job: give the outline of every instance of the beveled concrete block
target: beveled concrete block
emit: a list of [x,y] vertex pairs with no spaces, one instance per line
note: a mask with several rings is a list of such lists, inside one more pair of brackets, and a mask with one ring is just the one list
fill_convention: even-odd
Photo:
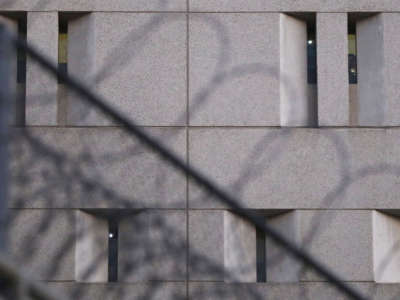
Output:
[[224,264],[226,273],[225,276],[225,282],[257,282],[256,261],[256,228],[250,223],[244,220],[240,217],[228,211],[224,211]]
[[397,36],[395,28],[400,25],[400,14],[394,13],[381,13],[362,20],[357,23],[357,37],[359,76],[358,86],[359,102],[359,124],[363,126],[398,126],[400,123],[398,98],[400,94],[398,87],[400,64],[397,58],[400,53],[398,49],[400,44],[400,40]]
[[200,280],[211,281],[209,280],[224,281],[224,211],[189,211],[189,276],[190,280]]
[[301,126],[316,126],[318,121],[317,118],[317,97],[312,91],[311,85],[307,81],[307,26],[307,22],[286,14],[280,14],[280,107],[280,125],[292,127]]
[[318,80],[318,124],[321,126],[344,126],[349,125],[349,93],[348,58],[348,42],[347,13],[317,13],[317,40]]
[[386,283],[393,283],[400,282],[400,274],[399,263],[400,257],[399,253],[400,239],[400,220],[398,212],[394,211],[395,212],[387,211],[386,213],[377,211],[373,211],[373,237],[374,271],[374,276],[375,282]]
[[75,262],[75,217],[73,211],[65,210],[15,209],[9,211],[10,218],[8,228],[9,244],[8,242],[9,251],[16,262],[27,270],[34,276],[35,280],[50,280],[54,281],[67,280],[75,280],[74,272]]
[[279,126],[279,14],[272,13],[270,14],[192,14],[189,19],[190,71],[190,125],[233,125],[238,126],[247,125]]
[[[400,154],[399,135],[400,131],[396,129],[269,129],[262,128],[231,129],[202,129],[198,128],[189,130],[190,164],[209,176],[241,201],[243,207],[255,209],[320,208],[399,208],[398,198],[399,188],[397,183],[399,174],[398,158]],[[200,191],[196,184],[191,182],[189,189],[189,203],[192,208],[208,208],[225,207],[220,202]]]
[[[375,278],[373,272],[372,211],[343,210],[324,210],[308,211],[298,211],[300,220],[301,236],[301,246],[316,259],[324,264],[331,270],[337,274],[342,280],[349,281],[371,281]],[[309,270],[301,275],[301,281],[314,281],[325,280]]]
[[[94,85],[95,69],[95,60],[96,56],[95,47],[96,40],[95,35],[95,16],[92,14],[84,14],[68,20],[68,74],[77,78],[78,78],[88,86]],[[67,124],[72,125],[79,125],[83,120],[83,125],[88,113],[93,107],[92,105],[81,99],[81,97],[68,88],[66,96],[67,99],[66,103],[67,103],[65,111],[63,112]]]
[[359,125],[364,126],[381,126],[385,124],[387,103],[385,89],[385,68],[383,46],[384,39],[383,18],[382,13],[359,21],[356,25],[357,31],[357,56],[358,78],[359,115],[358,117]]
[[[90,22],[94,22],[95,26],[89,25],[84,44],[76,44],[78,48],[85,48],[85,44],[90,45],[92,39],[94,43],[94,50],[86,49],[87,59],[94,59],[94,87],[97,91],[108,103],[140,125],[186,125],[186,17],[182,14],[154,14],[112,13],[92,13]],[[69,115],[70,125],[90,125],[95,126],[112,124],[113,123],[91,106],[84,110],[81,109],[79,117]],[[69,113],[77,113],[75,109]],[[78,58],[68,57],[73,60]],[[79,65],[77,71],[81,70]]]
[[[300,272],[301,264],[284,250],[270,239],[266,236],[266,282],[298,282],[300,278]],[[300,232],[299,228],[300,222],[297,211],[289,211],[266,217],[266,223],[286,238],[293,243],[298,244],[300,243]]]
[[79,282],[108,282],[108,235],[109,229],[108,220],[83,211],[77,210],[76,213],[76,235],[75,258],[76,265],[75,268],[75,280]]
[[159,211],[149,210],[122,220],[119,225],[118,280],[122,282],[138,282],[152,280],[185,280],[186,276],[186,216],[184,211],[170,211],[172,210]]
[[[15,138],[9,152],[13,155],[11,161],[11,196],[10,207],[36,207],[49,208],[62,207],[85,208],[185,208],[186,190],[186,177],[176,172],[176,170],[122,130],[115,128],[33,128],[26,131],[22,129],[15,129]],[[186,150],[186,135],[185,130],[175,128],[151,128],[145,130],[160,140],[180,156],[184,158]]]
[[[27,65],[26,92],[26,125],[57,125],[57,78],[42,69],[39,65],[30,58],[27,58]],[[30,43],[45,56],[55,63],[57,62],[58,52],[58,16],[57,12],[28,12],[27,21],[27,42]]]

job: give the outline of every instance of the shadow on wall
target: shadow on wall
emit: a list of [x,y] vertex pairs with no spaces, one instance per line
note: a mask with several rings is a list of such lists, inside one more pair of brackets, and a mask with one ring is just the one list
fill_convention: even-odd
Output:
[[[338,299],[337,292],[329,289],[329,283],[304,283],[288,282],[281,284],[267,283],[246,282],[236,283],[236,274],[227,274],[222,249],[211,249],[217,253],[216,257],[190,247],[197,241],[212,239],[200,231],[190,231],[210,224],[199,221],[198,226],[191,226],[192,214],[186,210],[186,177],[175,172],[172,168],[118,128],[37,128],[13,129],[11,148],[11,174],[12,178],[9,226],[10,249],[19,263],[31,269],[34,279],[52,281],[46,284],[52,289],[62,290],[76,299],[186,299],[188,292],[193,299],[274,299],[280,295],[288,295],[303,299],[315,299],[323,293],[329,299]],[[220,134],[240,147],[247,147],[244,155],[231,157],[224,152],[230,145],[221,146],[225,141],[217,136],[211,145],[210,136],[204,135],[215,159],[221,159],[224,164],[203,160],[200,154],[210,156],[206,150],[190,159],[196,165],[196,159],[205,164],[196,166],[212,174],[217,166],[223,174],[217,180],[240,198],[249,200],[249,191],[260,183],[278,194],[301,177],[296,171],[303,167],[297,163],[314,152],[300,153],[299,140],[313,141],[317,133],[310,129],[302,136],[294,129],[261,130],[251,144],[237,132],[230,134],[222,130]],[[355,146],[349,143],[349,136],[338,131],[318,131],[318,143],[310,143],[311,147],[325,147],[328,143],[330,151],[325,161],[333,162],[330,173],[320,183],[321,189],[307,200],[313,201],[309,207],[339,208],[348,201],[346,197],[353,186],[370,179],[385,175],[395,178],[400,175],[400,168],[395,161],[376,159],[372,156],[364,160],[352,157]],[[273,82],[287,81],[279,76],[279,66],[256,62],[246,62],[235,66],[234,47],[227,29],[216,17],[209,15],[196,19],[212,29],[218,40],[215,68],[204,84],[194,92],[189,109],[191,117],[208,105],[213,95],[226,84],[240,78],[248,82],[257,77],[268,78]],[[151,35],[166,22],[161,14],[153,17],[141,27],[130,32],[115,46],[95,78],[96,85],[113,76],[131,60],[139,59],[137,55],[151,39]],[[323,213],[311,215],[308,220],[310,224],[300,237],[300,242],[308,249],[330,228],[335,215]],[[151,128],[148,132],[156,136],[184,158],[186,151],[186,130],[177,128]],[[190,206],[199,208],[210,200],[208,195],[192,192],[196,189],[190,184]],[[380,292],[373,284],[356,284],[356,286],[379,298]],[[174,115],[173,124],[186,124],[187,114]],[[110,231],[110,215],[117,216],[117,232]],[[286,254],[275,255],[270,267],[287,259]],[[117,270],[117,282],[108,285],[111,270]],[[220,219],[216,219],[215,231],[224,229]],[[287,82],[287,91],[295,99],[296,92]],[[129,54],[125,51],[127,43],[137,51]],[[315,178],[306,179],[302,188],[311,184]],[[269,204],[278,210],[279,198]],[[277,184],[286,177],[290,182],[283,186]],[[265,179],[272,180],[277,186],[269,186]],[[297,277],[305,276],[304,269],[299,271]],[[122,210],[130,212],[125,216],[118,215]],[[289,172],[278,172],[284,165]],[[310,195],[298,193],[305,200]],[[89,107],[81,116],[89,115]],[[289,161],[295,153],[297,161]],[[236,168],[232,173],[225,168]],[[229,160],[224,162],[224,154]]]

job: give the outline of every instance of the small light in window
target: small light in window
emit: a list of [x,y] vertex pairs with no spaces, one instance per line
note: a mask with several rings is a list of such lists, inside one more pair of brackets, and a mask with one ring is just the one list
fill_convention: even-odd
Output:
[[114,236],[114,234],[113,233],[109,233],[109,237],[111,240]]
[[312,40],[308,40],[308,44],[311,45],[312,45],[314,41]]
[[352,67],[350,71],[352,72],[350,73],[355,73],[357,71],[353,68]]

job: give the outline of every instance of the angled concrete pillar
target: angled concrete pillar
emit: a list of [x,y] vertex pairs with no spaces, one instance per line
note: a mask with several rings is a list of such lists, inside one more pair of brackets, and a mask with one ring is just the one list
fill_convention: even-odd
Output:
[[307,81],[307,25],[305,21],[296,18],[285,14],[280,14],[280,122],[281,126],[315,126],[317,122],[316,99]]
[[[12,56],[10,62],[10,72],[9,77],[10,75],[9,86],[9,92],[12,97],[9,102],[10,106],[9,110],[10,114],[9,122],[12,124],[16,124],[16,113],[15,111],[16,107],[17,85],[17,52],[13,47]],[[18,20],[14,19],[7,16],[0,15],[0,23],[6,26],[9,31],[16,35],[18,34]]]
[[[26,99],[26,125],[57,125],[57,78],[45,71],[36,63],[28,57],[27,64]],[[43,54],[55,63],[58,61],[58,12],[28,12],[27,19],[27,41],[33,45]]]
[[225,210],[224,215],[224,255],[225,277],[225,282],[257,282],[256,263],[256,230],[254,226],[231,212]]
[[377,211],[373,211],[373,254],[374,276],[375,282],[384,283],[391,283],[400,282],[400,216],[395,216]]
[[[279,246],[267,237],[266,240],[266,255],[267,277],[267,282],[298,282],[300,273],[301,265],[298,261],[291,256]],[[289,211],[274,216],[268,217],[266,223],[279,232],[288,239],[298,245],[300,241],[300,233],[298,215],[297,211]]]
[[[84,14],[75,18],[71,18],[68,22],[68,71],[69,75],[74,76],[89,86],[93,83],[93,79],[95,74],[95,47],[96,43],[95,36],[95,14]],[[68,125],[85,125],[90,117],[90,115],[94,113],[93,108],[73,92],[68,90],[68,96],[66,112],[65,112]]]
[[347,13],[318,13],[317,16],[317,67],[318,77],[318,124],[321,126],[344,126],[349,125],[349,91],[348,68],[348,40]]
[[75,277],[76,281],[85,282],[108,282],[108,223],[107,219],[96,216],[83,211],[78,210],[76,213],[76,226],[75,271]]
[[387,102],[385,94],[384,73],[385,66],[384,62],[383,41],[384,43],[383,14],[378,14],[359,21],[356,26],[357,30],[357,56],[358,78],[358,121],[360,126],[377,126],[385,124],[385,114]]

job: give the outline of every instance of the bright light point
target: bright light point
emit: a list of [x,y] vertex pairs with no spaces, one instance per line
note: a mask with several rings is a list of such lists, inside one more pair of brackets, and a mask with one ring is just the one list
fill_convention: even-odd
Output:
[[109,233],[109,238],[113,238],[114,237],[113,233]]
[[313,40],[308,40],[308,44],[310,45],[313,44]]

